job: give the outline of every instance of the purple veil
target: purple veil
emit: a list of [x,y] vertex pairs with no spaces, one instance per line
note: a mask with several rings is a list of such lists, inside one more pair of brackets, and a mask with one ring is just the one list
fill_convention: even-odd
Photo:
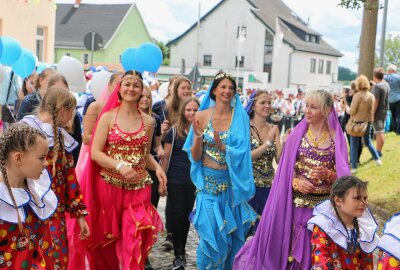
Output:
[[[290,134],[285,144],[269,197],[256,233],[254,237],[243,246],[236,256],[233,268],[235,270],[286,270],[287,266],[291,239],[293,202],[292,201],[292,182],[297,153],[301,140],[307,131],[308,125],[304,118]],[[333,108],[328,117],[328,125],[332,138],[335,142],[335,153],[337,177],[350,175],[347,144],[336,113]]]

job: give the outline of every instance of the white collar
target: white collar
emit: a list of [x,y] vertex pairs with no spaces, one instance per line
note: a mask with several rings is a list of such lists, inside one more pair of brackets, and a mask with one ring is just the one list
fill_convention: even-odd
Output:
[[[46,134],[47,140],[50,148],[54,146],[54,135],[53,128],[52,124],[44,123],[38,119],[36,115],[27,115],[19,122],[23,123],[28,124],[28,125],[40,130]],[[58,130],[62,133],[64,140],[64,146],[65,150],[69,153],[73,151],[77,146],[78,148],[78,142],[64,129],[59,127]]]
[[[42,173],[39,179],[35,180],[27,178],[27,184],[29,188],[29,192],[23,188],[11,188],[15,200],[17,205],[19,215],[23,223],[26,221],[27,213],[24,207],[30,207],[39,219],[44,220],[48,219],[55,211],[57,207],[58,200],[55,194],[51,189],[52,178],[46,168]],[[4,183],[0,183],[0,220],[12,223],[18,223],[18,218],[14,204],[7,187]]]
[[400,212],[390,218],[385,225],[384,229],[383,230],[383,235],[379,243],[378,247],[393,256],[397,259],[400,260]]
[[[326,200],[315,207],[313,212],[313,216],[308,222],[308,229],[312,231],[315,224],[319,227],[338,245],[347,251],[347,233],[341,222],[339,220],[330,200]],[[358,222],[360,231],[359,239],[360,246],[363,251],[367,253],[371,253],[375,249],[379,242],[379,238],[376,232],[378,228],[378,226],[374,218],[368,208],[364,212],[361,217],[358,218]]]

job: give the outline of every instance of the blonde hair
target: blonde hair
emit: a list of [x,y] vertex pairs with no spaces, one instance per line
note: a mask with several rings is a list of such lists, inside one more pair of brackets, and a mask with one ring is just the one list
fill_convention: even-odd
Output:
[[311,99],[316,100],[318,101],[321,106],[322,115],[327,116],[332,109],[334,105],[334,101],[332,97],[331,93],[325,90],[314,90],[309,92],[308,92],[305,97],[306,101]]
[[54,144],[52,152],[53,154],[52,162],[53,166],[53,175],[55,174],[56,162],[58,157],[58,153],[61,149],[62,153],[62,164],[65,165],[66,161],[64,145],[64,139],[62,133],[58,132],[59,125],[57,120],[58,116],[58,109],[64,108],[68,109],[75,109],[77,102],[74,96],[68,89],[62,88],[50,88],[45,95],[38,109],[38,112],[41,113],[47,112],[52,114],[53,122],[52,124],[54,136]]
[[[153,115],[152,106],[153,103],[152,94],[151,90],[149,86],[145,86],[144,85],[143,90],[147,90],[149,92],[148,97],[149,101],[150,99],[149,105],[148,112],[147,114],[151,116]],[[140,103],[140,100],[144,95],[142,91],[142,94],[139,100]]]
[[357,91],[366,91],[370,90],[370,82],[366,76],[365,75],[361,75],[356,79],[355,83]]
[[[6,161],[9,157],[9,154],[14,151],[26,153],[33,146],[37,143],[37,137],[40,137],[46,140],[46,136],[39,130],[24,124],[17,123],[12,125],[3,132],[0,137],[0,171],[3,177],[4,182],[12,199],[12,201],[17,212],[19,230],[23,235],[23,227],[20,216],[18,211],[18,207],[14,196],[8,179],[6,168]],[[30,192],[25,178],[25,188]]]

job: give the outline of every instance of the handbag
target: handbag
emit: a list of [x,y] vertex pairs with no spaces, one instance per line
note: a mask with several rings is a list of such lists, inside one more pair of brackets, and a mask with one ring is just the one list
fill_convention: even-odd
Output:
[[368,122],[357,122],[353,120],[351,116],[345,128],[347,134],[354,137],[361,137],[365,134],[368,124]]

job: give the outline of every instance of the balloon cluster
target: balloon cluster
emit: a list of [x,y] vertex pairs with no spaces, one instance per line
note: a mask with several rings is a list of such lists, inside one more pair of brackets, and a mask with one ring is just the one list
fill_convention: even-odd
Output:
[[4,65],[9,65],[13,68],[14,73],[23,78],[25,78],[32,74],[35,69],[37,62],[37,58],[32,52],[27,49],[21,47],[20,43],[15,39],[11,37],[1,36],[0,39],[0,63]]
[[123,67],[126,71],[130,70],[134,70],[138,71],[142,73],[145,71],[156,73],[159,68],[163,60],[163,55],[160,48],[154,43],[147,42],[142,44],[137,48],[129,48],[125,50],[122,54],[121,59],[121,63]]

